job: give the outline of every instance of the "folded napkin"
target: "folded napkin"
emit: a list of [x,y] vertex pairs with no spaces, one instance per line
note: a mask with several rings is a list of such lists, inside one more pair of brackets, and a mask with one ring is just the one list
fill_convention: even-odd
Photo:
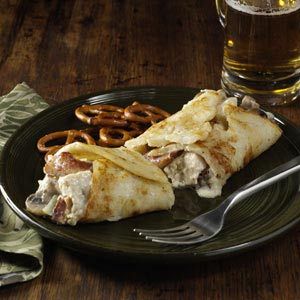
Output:
[[[25,225],[11,210],[5,202],[2,195],[0,195],[0,286],[29,280],[34,278],[40,274],[43,268],[43,263],[42,240],[36,231]],[[38,94],[24,83],[18,85],[8,94],[0,97],[0,154],[6,141],[18,127],[34,115],[48,107],[48,106]]]

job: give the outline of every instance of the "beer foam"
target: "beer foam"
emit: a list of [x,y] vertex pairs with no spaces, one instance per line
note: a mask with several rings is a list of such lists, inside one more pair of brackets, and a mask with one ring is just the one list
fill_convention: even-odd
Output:
[[272,7],[272,1],[268,0],[266,0],[266,7],[264,8],[260,8],[253,5],[249,5],[242,3],[238,0],[225,0],[228,6],[229,6],[234,9],[244,13],[255,15],[263,15],[267,16],[282,15],[291,13],[297,11],[300,7],[300,1],[296,0],[296,3],[293,4],[288,7],[282,7],[278,5],[275,6],[277,7]]

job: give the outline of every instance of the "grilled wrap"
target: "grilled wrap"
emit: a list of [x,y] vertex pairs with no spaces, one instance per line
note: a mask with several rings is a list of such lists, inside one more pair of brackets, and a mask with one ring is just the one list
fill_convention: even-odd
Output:
[[44,168],[45,178],[39,181],[39,187],[35,194],[30,195],[26,201],[26,208],[33,214],[50,217],[55,223],[74,225],[78,222],[84,222],[115,221],[132,216],[157,210],[170,209],[174,202],[174,196],[172,188],[165,175],[161,170],[138,153],[127,149],[123,147],[114,149],[98,147],[77,142],[72,144],[65,146],[49,159]]
[[221,195],[222,188],[230,176],[244,167],[253,159],[273,145],[281,135],[282,131],[267,115],[261,115],[255,101],[249,97],[245,97],[240,107],[237,103],[237,99],[233,97],[227,98],[222,90],[217,91],[205,90],[195,96],[193,100],[184,105],[181,111],[154,125],[137,138],[127,141],[124,146],[141,153],[148,159],[159,166],[165,172],[175,188],[180,188],[191,186],[195,188],[200,197],[211,198]]

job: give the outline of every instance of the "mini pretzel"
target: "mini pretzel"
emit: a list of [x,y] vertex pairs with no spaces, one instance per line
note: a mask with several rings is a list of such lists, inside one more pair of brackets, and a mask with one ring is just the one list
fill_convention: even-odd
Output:
[[90,125],[112,126],[119,127],[125,127],[128,123],[124,118],[124,109],[120,107],[111,105],[82,105],[75,110],[75,114],[79,120]]
[[126,141],[132,138],[132,137],[129,132],[121,128],[115,128],[105,127],[100,129],[99,135],[100,139],[100,144],[107,146],[119,147],[120,146],[124,145],[125,141]]
[[[49,151],[53,151],[57,150],[65,145],[69,144],[73,142],[77,139],[81,141],[83,140],[88,144],[95,145],[96,143],[94,139],[88,134],[84,132],[76,130],[67,130],[65,131],[60,131],[51,133],[44,136],[38,140],[37,144],[38,150],[44,153],[45,153]],[[64,144],[50,146],[46,146],[46,144],[62,138],[66,139],[65,140]]]
[[128,127],[126,128],[128,132],[129,132],[132,137],[136,137],[145,131],[145,127],[138,123],[132,123],[134,122],[130,123]]
[[124,113],[126,121],[127,120],[136,122],[144,124],[153,124],[158,122],[170,116],[171,115],[167,112],[157,107],[150,105],[145,104],[133,103],[133,104],[125,108]]
[[130,139],[137,136],[143,132],[139,125],[133,123],[127,128],[116,128],[104,127],[100,129],[99,134],[99,143],[97,143],[101,146],[112,147],[118,147],[124,145],[125,142]]
[[79,130],[82,132],[86,133],[91,136],[94,140],[97,140],[99,137],[99,129],[102,127],[95,126],[94,127],[90,127],[83,129]]

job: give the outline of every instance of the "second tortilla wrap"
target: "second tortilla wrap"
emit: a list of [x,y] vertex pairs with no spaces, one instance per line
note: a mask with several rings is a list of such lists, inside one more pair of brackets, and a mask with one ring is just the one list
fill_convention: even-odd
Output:
[[125,143],[126,147],[144,154],[147,158],[161,167],[172,182],[173,186],[177,188],[194,186],[199,196],[208,198],[212,198],[221,195],[222,188],[230,176],[244,167],[253,159],[273,145],[281,135],[282,131],[277,125],[266,117],[260,115],[256,109],[247,109],[238,106],[236,97],[227,98],[223,91],[215,91],[207,90],[196,95],[194,99],[184,105],[182,110],[151,127],[140,136]]

